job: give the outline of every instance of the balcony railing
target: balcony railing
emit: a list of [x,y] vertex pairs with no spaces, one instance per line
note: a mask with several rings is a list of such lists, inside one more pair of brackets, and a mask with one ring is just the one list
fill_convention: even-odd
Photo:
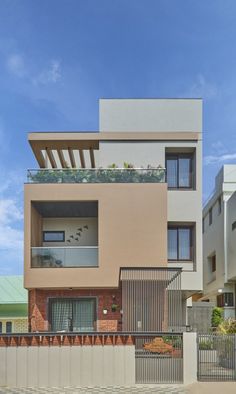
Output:
[[78,247],[31,247],[31,268],[59,268],[82,267],[98,267],[98,246],[82,246]]
[[109,168],[105,169],[101,168],[96,169],[29,169],[27,176],[28,183],[40,183],[38,184],[47,183],[161,183],[165,182],[165,168],[127,168]]

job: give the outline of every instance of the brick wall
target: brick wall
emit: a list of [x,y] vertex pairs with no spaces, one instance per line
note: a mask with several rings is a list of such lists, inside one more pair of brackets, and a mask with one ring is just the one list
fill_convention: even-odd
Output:
[[[97,297],[97,320],[95,329],[98,331],[117,331],[121,330],[121,316],[120,312],[121,306],[121,293],[120,289],[97,289],[89,290],[85,289],[77,290],[44,290],[34,289],[29,291],[29,323],[31,326],[31,331],[45,331],[50,330],[48,311],[49,299],[52,298],[64,298],[93,297]],[[112,312],[112,304],[115,304],[119,306],[118,310]],[[102,313],[104,309],[107,309],[107,314]]]

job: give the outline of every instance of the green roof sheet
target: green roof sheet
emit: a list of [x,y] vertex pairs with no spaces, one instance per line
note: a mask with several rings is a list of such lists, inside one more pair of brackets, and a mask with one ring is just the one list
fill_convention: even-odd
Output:
[[28,301],[28,295],[26,290],[24,289],[23,284],[23,276],[0,276],[0,304],[10,304],[27,303]]

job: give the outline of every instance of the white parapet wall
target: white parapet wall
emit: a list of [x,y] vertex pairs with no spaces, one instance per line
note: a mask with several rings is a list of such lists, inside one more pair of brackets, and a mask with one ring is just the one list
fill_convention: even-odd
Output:
[[101,386],[118,385],[129,386],[135,384],[135,348],[133,345],[127,346],[43,346],[39,347],[35,346],[25,347],[0,347],[0,387],[4,386],[13,387],[54,387],[77,386]]
[[183,383],[186,385],[191,384],[197,382],[197,333],[187,332],[188,333],[183,333]]

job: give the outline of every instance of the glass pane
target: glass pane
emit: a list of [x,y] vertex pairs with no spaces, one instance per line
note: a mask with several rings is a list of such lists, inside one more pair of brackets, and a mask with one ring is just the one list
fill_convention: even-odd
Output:
[[172,187],[175,188],[178,186],[177,183],[177,162],[178,164],[177,159],[167,159],[167,181],[168,187]]
[[190,254],[191,239],[190,238],[190,229],[179,229],[179,260],[190,260],[191,255]]
[[11,333],[12,331],[12,322],[6,322],[6,333]]
[[64,240],[64,231],[58,232],[53,232],[45,231],[44,234],[44,241],[47,242],[63,242]]
[[90,300],[86,299],[88,300],[83,300],[75,301],[73,304],[73,331],[92,331],[94,330],[95,308],[95,300],[93,299]]
[[0,333],[2,333],[2,322],[0,322]]
[[168,229],[168,259],[171,260],[177,260],[178,257],[177,252],[177,229]]
[[52,302],[52,315],[51,330],[56,332],[57,331],[70,331],[72,328],[72,302],[68,300],[57,300]]
[[180,158],[179,161],[179,187],[190,187],[190,179],[191,163],[191,159],[189,158]]

